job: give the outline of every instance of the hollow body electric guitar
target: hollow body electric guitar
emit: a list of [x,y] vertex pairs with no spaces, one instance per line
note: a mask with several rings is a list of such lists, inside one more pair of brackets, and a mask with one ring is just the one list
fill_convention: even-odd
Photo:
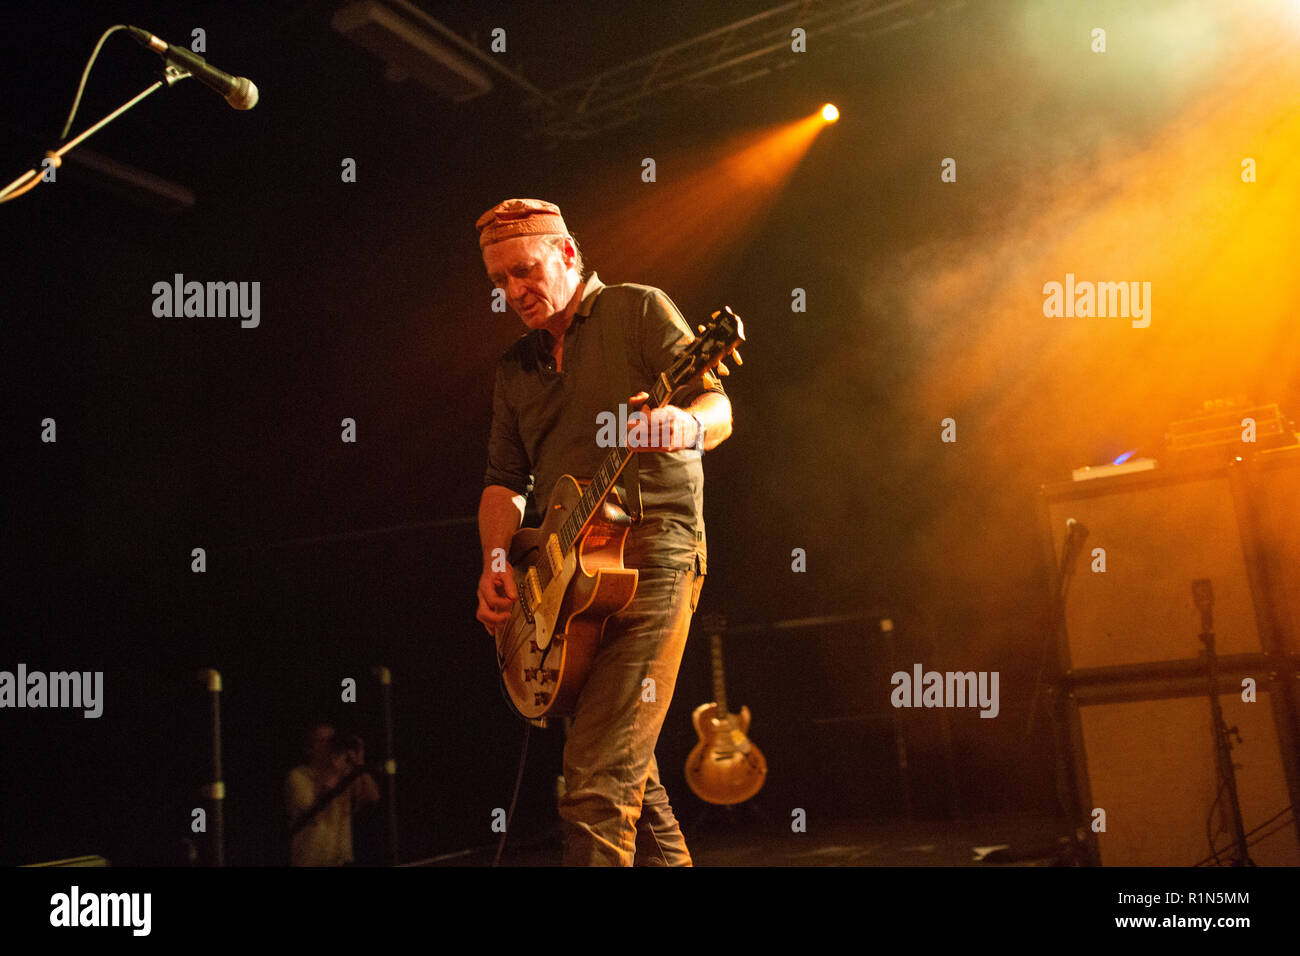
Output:
[[[585,482],[565,474],[556,482],[540,527],[518,530],[513,537],[509,557],[519,597],[508,620],[496,633],[496,653],[502,684],[510,703],[520,716],[529,720],[571,714],[609,617],[629,605],[635,593],[639,572],[623,567],[623,546],[632,521],[610,490],[634,451],[621,445],[611,450],[593,477]],[[647,405],[654,409],[667,405],[676,391],[722,363],[744,340],[742,320],[726,307],[699,328],[700,335],[652,384]]]
[[752,797],[763,787],[767,770],[764,754],[746,737],[751,719],[749,708],[744,705],[738,715],[727,710],[722,651],[722,634],[726,624],[720,615],[712,615],[701,621],[703,629],[710,634],[715,701],[698,706],[691,717],[700,740],[688,755],[685,767],[686,779],[693,792],[705,802],[722,805],[740,804]]

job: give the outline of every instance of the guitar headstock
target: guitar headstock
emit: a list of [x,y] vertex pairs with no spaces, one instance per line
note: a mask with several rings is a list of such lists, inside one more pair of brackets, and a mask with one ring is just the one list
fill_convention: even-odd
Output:
[[730,375],[730,371],[722,361],[734,355],[737,366],[743,364],[737,348],[745,341],[743,320],[727,306],[713,313],[709,322],[698,326],[698,337],[678,358],[666,375],[670,386],[674,391],[717,367],[719,375]]

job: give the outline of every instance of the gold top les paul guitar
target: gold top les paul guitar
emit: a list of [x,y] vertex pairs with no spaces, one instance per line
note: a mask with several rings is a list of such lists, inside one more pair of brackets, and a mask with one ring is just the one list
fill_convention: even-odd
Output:
[[738,715],[727,709],[722,650],[722,633],[725,629],[725,621],[721,615],[709,615],[701,620],[702,630],[710,634],[715,701],[698,706],[691,717],[700,740],[688,755],[685,768],[686,779],[692,791],[705,802],[721,805],[739,804],[753,797],[763,786],[767,770],[764,754],[746,737],[751,719],[749,708],[744,705]]
[[[608,618],[632,602],[639,572],[623,567],[623,546],[632,521],[609,492],[634,451],[619,446],[611,451],[588,483],[565,474],[555,483],[541,527],[518,530],[513,537],[509,557],[519,597],[509,619],[496,634],[497,660],[503,687],[510,702],[520,716],[530,720],[572,713]],[[700,336],[652,383],[648,405],[655,409],[667,405],[676,391],[718,366],[744,341],[742,320],[726,307],[699,328]]]

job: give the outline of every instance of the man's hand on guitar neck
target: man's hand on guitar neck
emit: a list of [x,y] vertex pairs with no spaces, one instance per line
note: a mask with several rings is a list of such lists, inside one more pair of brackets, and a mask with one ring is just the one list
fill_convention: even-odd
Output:
[[629,421],[627,447],[638,452],[674,452],[695,449],[700,439],[705,450],[713,448],[731,432],[731,415],[729,399],[717,393],[707,393],[686,409],[669,404],[655,410],[645,404],[650,395],[642,390],[628,399],[629,410],[640,405],[640,412],[646,416],[646,421],[638,430],[636,423]]

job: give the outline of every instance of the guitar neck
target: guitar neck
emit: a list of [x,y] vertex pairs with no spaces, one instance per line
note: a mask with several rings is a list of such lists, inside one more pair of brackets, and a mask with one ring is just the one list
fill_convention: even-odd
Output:
[[[743,323],[728,307],[714,313],[708,326],[700,325],[701,337],[694,340],[690,347],[677,356],[668,369],[661,372],[649,387],[647,405],[655,410],[667,405],[675,391],[719,365],[726,356],[734,354],[738,363],[737,345],[744,341]],[[566,518],[556,536],[560,553],[549,562],[543,562],[537,570],[544,587],[557,572],[551,569],[557,556],[560,564],[568,557],[634,452],[621,442],[610,451],[585,489],[577,504]]]
[[[559,536],[562,553],[567,556],[598,508],[606,497],[634,452],[620,445],[610,451],[586,488],[577,505],[561,527]],[[650,398],[646,403],[656,409],[666,405],[673,390],[667,374],[661,374],[650,390]]]
[[728,712],[725,688],[725,680],[722,651],[722,639],[721,634],[713,634],[711,638],[712,668],[715,701],[718,706],[719,714],[724,717]]

